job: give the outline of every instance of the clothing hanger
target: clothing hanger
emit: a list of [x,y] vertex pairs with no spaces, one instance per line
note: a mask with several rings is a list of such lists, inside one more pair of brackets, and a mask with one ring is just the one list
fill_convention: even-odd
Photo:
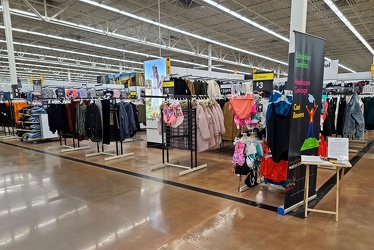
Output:
[[278,103],[282,101],[286,102],[287,104],[292,105],[288,100],[288,98],[283,95],[282,95],[273,103]]

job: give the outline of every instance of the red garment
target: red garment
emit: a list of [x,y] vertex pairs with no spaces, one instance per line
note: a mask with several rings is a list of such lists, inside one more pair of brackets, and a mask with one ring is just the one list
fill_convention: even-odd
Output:
[[70,99],[73,98],[77,98],[78,96],[78,91],[75,89],[66,89],[65,92],[66,98]]
[[245,119],[249,117],[250,116],[252,109],[253,104],[254,106],[254,94],[248,94],[245,96],[232,97],[229,101],[230,103],[229,109],[233,108],[234,112],[238,115],[240,119]]
[[261,174],[262,175],[267,179],[269,179],[275,182],[287,181],[286,180],[287,178],[288,162],[282,159],[279,163],[275,163],[272,159],[272,158],[268,156],[264,156],[261,160],[260,170]]
[[326,157],[327,155],[327,143],[322,135],[320,135],[319,145],[318,150],[318,156]]

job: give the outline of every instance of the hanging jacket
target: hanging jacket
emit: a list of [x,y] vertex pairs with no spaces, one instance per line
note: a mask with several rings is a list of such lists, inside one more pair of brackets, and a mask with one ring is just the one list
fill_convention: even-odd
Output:
[[128,118],[127,113],[125,107],[123,103],[116,103],[115,106],[117,110],[118,120],[118,138],[121,142],[122,141],[129,137],[127,136],[129,135]]
[[364,114],[365,128],[368,130],[373,130],[374,128],[374,97],[367,97],[363,98],[364,105],[365,107]]
[[353,135],[355,135],[356,139],[359,140],[363,140],[364,138],[364,130],[365,124],[363,115],[361,110],[357,92],[354,92],[350,101],[349,102],[346,106],[344,120],[343,134],[346,136]]
[[344,98],[340,98],[340,100],[338,104],[338,113],[337,117],[336,134],[339,135],[343,135],[344,120],[344,116],[346,105],[346,99]]
[[337,98],[331,98],[329,101],[328,99],[327,115],[324,121],[323,126],[323,131],[322,133],[325,138],[332,135],[336,133],[335,124],[335,112],[337,103]]
[[271,115],[268,120],[268,125],[267,130],[268,136],[268,140],[267,142],[270,149],[271,149],[273,160],[275,163],[279,163],[282,160],[288,161],[288,154],[290,134],[291,118],[291,112],[287,112],[286,116],[282,115],[276,113],[276,108],[274,102],[268,106],[271,107]]
[[137,129],[136,126],[136,121],[134,116],[134,112],[131,104],[130,103],[126,103],[124,104],[128,119],[128,123],[127,125],[129,129],[128,128],[128,133],[127,137],[131,137],[135,135]]
[[85,138],[86,138],[85,131],[85,122],[87,105],[83,103],[82,104],[78,104],[75,108],[75,128],[77,133]]
[[86,136],[94,142],[100,142],[102,139],[102,125],[100,112],[99,108],[96,104],[92,103],[88,106],[87,107],[86,111],[85,126],[85,130]]

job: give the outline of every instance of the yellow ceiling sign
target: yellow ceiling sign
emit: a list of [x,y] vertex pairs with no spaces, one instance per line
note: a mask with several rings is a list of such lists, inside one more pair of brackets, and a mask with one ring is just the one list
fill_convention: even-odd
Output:
[[253,76],[253,80],[255,81],[259,81],[272,80],[274,79],[274,73],[255,73]]

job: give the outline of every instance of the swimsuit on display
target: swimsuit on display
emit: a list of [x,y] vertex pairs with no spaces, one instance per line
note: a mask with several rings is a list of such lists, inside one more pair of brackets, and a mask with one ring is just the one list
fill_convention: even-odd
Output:
[[244,166],[243,165],[246,159],[245,160],[244,152],[246,143],[237,141],[236,143],[235,141],[235,149],[233,157],[232,162],[240,166]]
[[254,94],[247,94],[246,96],[240,97],[242,96],[236,97],[234,97],[230,99],[230,105],[229,109],[232,108],[236,115],[237,114],[238,115],[240,119],[245,119],[249,117],[252,111],[252,108],[254,104]]

